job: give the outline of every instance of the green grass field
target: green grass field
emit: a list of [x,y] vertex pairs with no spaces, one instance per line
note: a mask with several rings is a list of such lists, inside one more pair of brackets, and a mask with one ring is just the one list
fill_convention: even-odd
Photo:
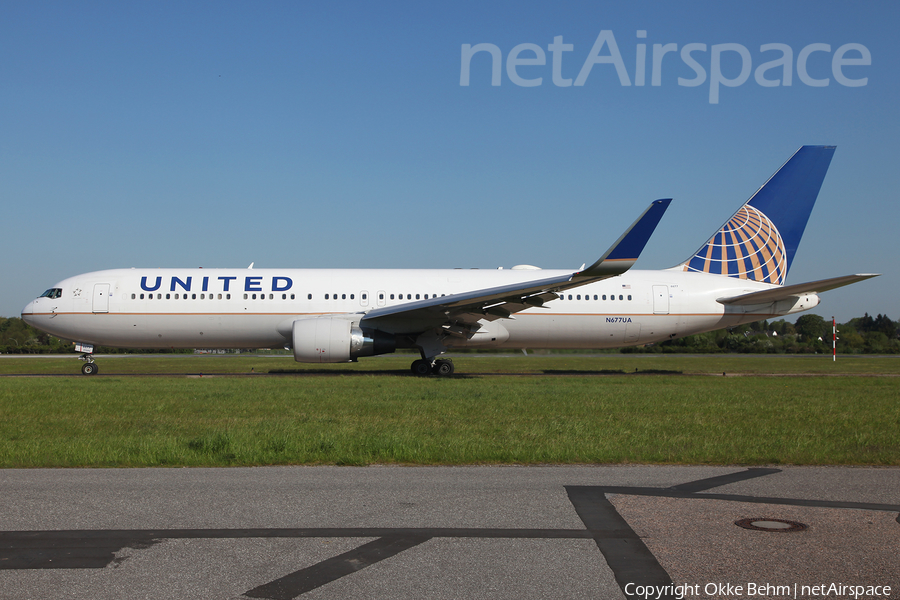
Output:
[[[457,377],[420,379],[405,374],[412,355],[379,357],[351,365],[309,366],[279,356],[123,356],[98,359],[101,376],[80,376],[80,362],[74,358],[0,358],[0,373],[71,374],[63,377],[0,377],[0,467],[193,466],[299,464],[476,464],[619,463],[900,465],[900,376],[900,357],[829,357],[608,355],[456,356]],[[259,374],[274,370],[297,371],[274,376],[227,376],[251,372]],[[129,373],[164,374],[138,378]],[[493,373],[523,373],[519,376],[500,376]]]

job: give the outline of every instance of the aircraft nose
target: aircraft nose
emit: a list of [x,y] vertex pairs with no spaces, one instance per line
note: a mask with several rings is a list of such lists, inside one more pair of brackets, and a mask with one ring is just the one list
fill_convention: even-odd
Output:
[[34,325],[34,319],[33,315],[35,307],[35,301],[33,300],[26,305],[23,309],[21,315],[22,319],[29,325]]

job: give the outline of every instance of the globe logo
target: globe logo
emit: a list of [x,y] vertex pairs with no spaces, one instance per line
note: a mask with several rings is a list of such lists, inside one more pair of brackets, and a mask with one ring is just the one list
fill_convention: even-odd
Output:
[[764,213],[749,205],[744,205],[688,262],[685,266],[686,271],[710,273],[783,285],[787,269],[787,261],[784,243],[776,227]]

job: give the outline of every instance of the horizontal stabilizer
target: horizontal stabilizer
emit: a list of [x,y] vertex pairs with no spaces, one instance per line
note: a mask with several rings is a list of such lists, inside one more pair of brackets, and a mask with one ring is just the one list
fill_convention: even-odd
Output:
[[729,305],[744,305],[761,304],[783,300],[793,297],[797,297],[809,294],[816,294],[878,276],[880,274],[857,274],[787,286],[776,287],[771,289],[718,299],[719,303]]

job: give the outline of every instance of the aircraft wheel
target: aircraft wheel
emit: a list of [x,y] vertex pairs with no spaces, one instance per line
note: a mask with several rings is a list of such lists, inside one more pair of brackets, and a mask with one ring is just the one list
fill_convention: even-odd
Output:
[[454,365],[452,361],[447,359],[442,359],[436,361],[431,371],[436,375],[441,376],[448,376],[454,373]]
[[421,376],[429,375],[431,372],[431,362],[423,359],[415,360],[411,365],[411,371],[414,375]]
[[97,365],[94,363],[85,363],[81,368],[83,375],[95,375],[98,371]]

